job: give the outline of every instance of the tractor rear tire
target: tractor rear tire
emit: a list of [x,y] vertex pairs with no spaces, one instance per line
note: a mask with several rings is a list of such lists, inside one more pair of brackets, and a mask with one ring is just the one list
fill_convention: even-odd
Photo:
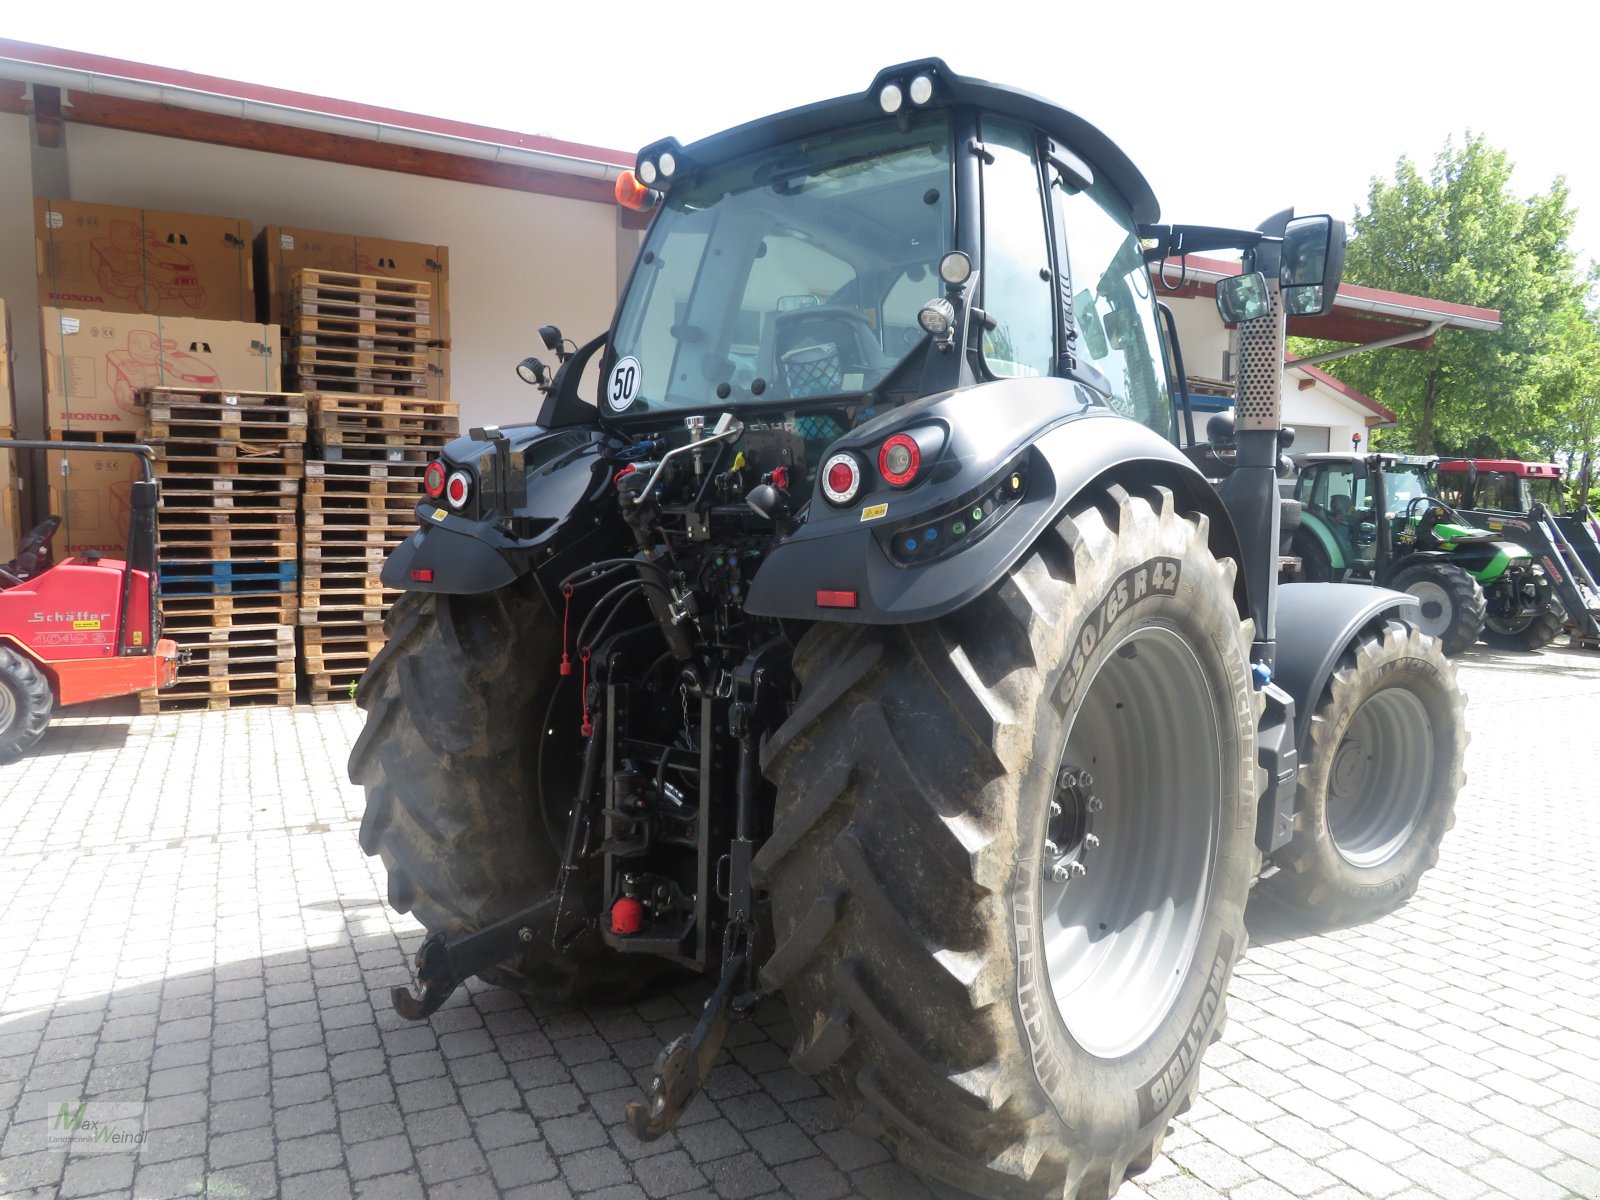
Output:
[[1450,563],[1423,562],[1403,567],[1392,576],[1386,586],[1415,596],[1419,599],[1420,613],[1405,618],[1426,634],[1440,640],[1445,655],[1458,656],[1478,641],[1486,622],[1486,599],[1479,583],[1465,570]]
[[1106,1197],[1153,1161],[1170,1120],[1192,1101],[1204,1049],[1221,1034],[1228,977],[1246,942],[1242,911],[1260,860],[1254,843],[1259,699],[1247,670],[1252,628],[1236,608],[1234,563],[1213,556],[1204,515],[1180,513],[1165,488],[1133,495],[1114,485],[1060,521],[991,591],[953,615],[910,627],[814,624],[795,650],[800,700],[763,750],[763,768],[778,788],[773,832],[755,859],[756,882],[770,894],[776,946],[760,972],[764,987],[783,991],[799,1033],[790,1062],[821,1082],[856,1128],[884,1137],[909,1166],[939,1182],[985,1197]]
[[17,761],[41,739],[50,721],[54,700],[48,679],[31,659],[0,645],[0,765]]
[[1422,875],[1437,864],[1441,840],[1453,825],[1456,798],[1464,782],[1463,758],[1468,737],[1456,671],[1437,641],[1400,620],[1389,620],[1376,632],[1367,632],[1345,650],[1311,718],[1307,750],[1301,755],[1296,822],[1291,841],[1272,857],[1279,869],[1261,882],[1262,892],[1329,927],[1369,919],[1393,910],[1412,896]]
[[[577,752],[543,726],[559,676],[559,624],[533,585],[524,583],[482,595],[406,594],[395,603],[386,621],[387,643],[372,661],[357,690],[356,702],[369,716],[348,762],[351,779],[367,791],[359,842],[367,855],[380,855],[387,871],[387,900],[396,911],[412,913],[427,930],[453,936],[478,929],[544,898],[556,883],[560,853],[541,803],[564,815],[573,791],[546,798],[540,779],[539,747],[546,739],[563,748],[576,776]],[[509,962],[481,974],[485,981],[545,999],[565,1001],[600,992],[615,999],[659,972],[651,963],[610,954],[582,962],[557,955],[543,939]]]
[[1482,637],[1485,642],[1498,648],[1514,650],[1537,651],[1550,644],[1563,632],[1566,622],[1566,612],[1558,602],[1550,601],[1538,613],[1528,616],[1509,618],[1491,617],[1487,619]]

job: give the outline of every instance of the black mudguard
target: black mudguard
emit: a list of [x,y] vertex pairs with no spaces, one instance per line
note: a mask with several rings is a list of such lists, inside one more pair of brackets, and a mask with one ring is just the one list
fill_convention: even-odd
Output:
[[1416,597],[1382,588],[1330,583],[1286,583],[1278,587],[1277,643],[1273,682],[1288,692],[1295,702],[1295,732],[1297,745],[1303,748],[1311,716],[1341,654],[1365,627],[1387,616],[1402,618],[1419,606]]
[[448,466],[466,469],[473,482],[473,500],[459,514],[438,501],[426,501],[416,508],[420,528],[391,552],[380,575],[385,587],[469,595],[498,589],[544,564],[604,557],[619,534],[614,495],[610,488],[611,465],[602,455],[603,434],[596,428],[546,429],[536,424],[505,429],[510,444],[509,517],[480,504],[485,489],[494,485],[495,444],[466,437],[450,442],[441,454]]
[[[761,616],[876,624],[900,624],[934,619],[959,609],[993,586],[1086,487],[1108,477],[1126,484],[1161,484],[1173,489],[1181,502],[1210,516],[1212,546],[1220,554],[1238,558],[1233,525],[1214,489],[1179,451],[1147,427],[1109,411],[1092,391],[1066,380],[1041,378],[999,381],[932,397],[887,413],[834,442],[829,453],[855,449],[868,464],[875,462],[878,446],[894,430],[936,427],[948,438],[926,480],[900,492],[883,485],[865,490],[847,509],[828,505],[818,484],[805,523],[771,550],[747,596],[745,611]],[[981,536],[945,558],[904,567],[886,552],[884,531],[908,529],[948,514],[962,499],[1014,466],[1020,466],[1026,481],[1020,500]],[[818,592],[855,593],[855,607],[819,607]]]

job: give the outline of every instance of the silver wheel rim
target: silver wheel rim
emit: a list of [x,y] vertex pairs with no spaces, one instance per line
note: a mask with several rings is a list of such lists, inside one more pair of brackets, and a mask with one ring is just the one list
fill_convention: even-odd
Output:
[[1092,783],[1058,790],[1062,812],[1052,815],[1042,852],[1041,921],[1053,997],[1068,1032],[1084,1051],[1105,1060],[1120,1057],[1145,1042],[1171,1010],[1195,955],[1211,885],[1223,775],[1217,732],[1221,721],[1202,666],[1185,639],[1169,628],[1155,625],[1133,632],[1105,659],[1084,695],[1057,777],[1072,779],[1080,768],[1092,773]]
[[1434,766],[1433,728],[1427,710],[1415,693],[1399,688],[1387,688],[1371,696],[1352,717],[1335,753],[1330,771],[1326,806],[1330,835],[1340,856],[1358,869],[1378,866],[1394,856],[1414,832],[1426,807]]
[[1424,633],[1437,638],[1450,628],[1453,604],[1450,594],[1443,586],[1430,580],[1418,580],[1407,586],[1407,593],[1417,598],[1420,612],[1412,619],[1412,623]]
[[0,734],[8,732],[17,716],[18,709],[16,699],[12,690],[3,679],[0,679]]

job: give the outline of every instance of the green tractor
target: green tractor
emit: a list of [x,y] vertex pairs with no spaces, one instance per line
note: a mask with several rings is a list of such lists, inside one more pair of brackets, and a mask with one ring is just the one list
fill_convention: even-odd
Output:
[[1479,640],[1508,649],[1539,650],[1561,632],[1562,622],[1547,575],[1526,548],[1473,524],[1437,497],[1431,476],[1437,460],[1416,456],[1330,452],[1295,456],[1299,475],[1292,493],[1301,506],[1300,523],[1290,543],[1306,581],[1362,583],[1390,588],[1416,596],[1420,610],[1410,617],[1424,632],[1440,639],[1447,654],[1457,655]]

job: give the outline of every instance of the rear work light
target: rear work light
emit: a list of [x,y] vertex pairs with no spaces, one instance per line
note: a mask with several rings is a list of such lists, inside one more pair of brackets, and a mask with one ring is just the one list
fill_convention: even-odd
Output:
[[878,455],[879,471],[885,482],[895,487],[904,487],[915,479],[921,464],[921,453],[917,443],[910,435],[902,433],[892,436],[883,443]]
[[442,462],[435,460],[427,465],[424,475],[424,486],[426,494],[431,498],[437,499],[444,493],[446,482],[446,471]]
[[445,498],[450,507],[458,510],[463,508],[467,503],[470,493],[470,481],[465,472],[457,471],[450,475],[445,485]]
[[844,506],[850,504],[859,494],[862,484],[862,469],[856,457],[848,452],[840,452],[829,457],[822,466],[821,477],[822,489],[827,499],[835,505]]

